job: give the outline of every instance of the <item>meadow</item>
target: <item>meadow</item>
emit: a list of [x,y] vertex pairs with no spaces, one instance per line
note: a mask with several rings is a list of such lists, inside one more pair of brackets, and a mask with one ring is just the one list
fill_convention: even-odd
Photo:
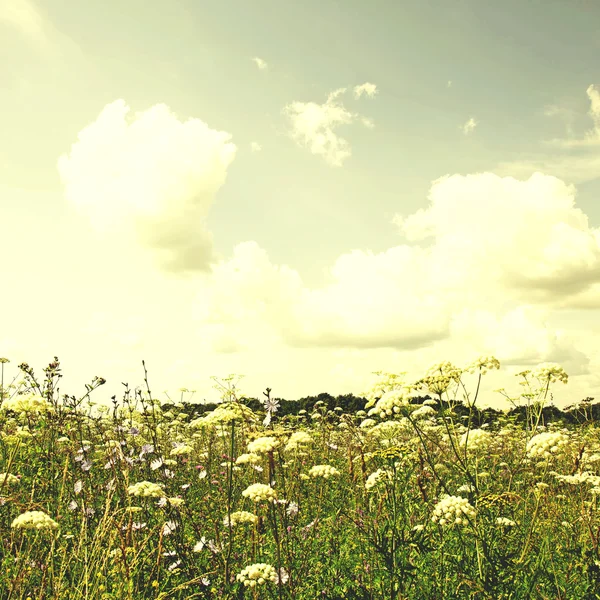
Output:
[[[423,378],[409,385],[398,375],[380,373],[380,381],[366,393],[366,410],[349,413],[321,402],[295,415],[281,416],[268,387],[261,410],[252,410],[230,379],[221,385],[222,403],[201,417],[185,411],[183,400],[166,407],[153,398],[145,373],[145,391],[125,389],[124,397],[106,406],[91,399],[104,380],[96,377],[83,397],[55,397],[60,371],[58,360],[50,364],[42,386],[26,363],[19,366],[24,379],[4,387],[4,359],[0,359],[2,372],[0,423],[0,599],[11,600],[251,598],[280,599],[586,599],[600,598],[599,512],[600,476],[600,434],[587,401],[574,408],[579,420],[577,427],[545,422],[543,410],[552,384],[569,379],[561,368],[545,367],[520,373],[525,392],[509,402],[525,407],[526,421],[518,424],[506,417],[480,426],[473,421],[481,380],[488,370],[501,367],[495,358],[485,356],[463,370],[447,362],[433,366]],[[465,389],[461,376],[466,371],[479,375],[475,394]],[[429,400],[414,400],[425,391]]]

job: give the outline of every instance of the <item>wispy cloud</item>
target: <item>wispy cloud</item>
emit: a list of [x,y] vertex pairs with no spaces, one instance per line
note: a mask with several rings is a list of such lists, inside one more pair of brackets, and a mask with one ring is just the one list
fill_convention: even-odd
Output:
[[0,3],[0,22],[5,22],[19,30],[23,34],[36,43],[42,45],[47,44],[47,36],[45,30],[45,24],[41,14],[33,2],[29,0],[9,0]]
[[253,57],[251,60],[256,64],[260,71],[261,70],[267,70],[268,68],[268,64],[262,59],[258,57]]
[[476,127],[478,125],[478,121],[475,118],[471,117],[462,127],[463,133],[466,135],[470,134]]
[[447,83],[447,87],[449,88],[451,87],[453,82],[450,79]]
[[[351,154],[350,144],[347,140],[337,135],[335,131],[339,126],[348,125],[358,121],[368,128],[373,128],[374,124],[372,120],[350,111],[342,103],[340,97],[347,92],[347,88],[339,88],[328,95],[327,101],[323,104],[318,104],[314,102],[292,102],[284,107],[283,112],[291,122],[290,136],[299,146],[308,148],[313,154],[322,156],[326,162],[332,166],[340,166]],[[375,92],[370,86],[364,93],[372,96]],[[356,95],[356,89],[373,84],[364,84],[353,89]]]
[[257,142],[254,141],[250,143],[251,151],[254,153],[259,152],[262,150],[262,146]]
[[[499,174],[525,178],[535,172],[546,173],[574,183],[582,183],[600,178],[600,154],[597,149],[600,144],[600,92],[595,85],[590,85],[586,91],[591,104],[588,114],[592,120],[594,126],[586,132],[582,138],[552,139],[543,141],[539,152],[530,154],[515,161],[500,163],[493,171]],[[578,114],[571,108],[557,105],[549,105],[544,107],[543,114],[549,117],[556,117],[564,120],[567,125],[567,131],[572,133],[571,125]]]
[[373,98],[378,91],[376,84],[365,82],[364,84],[358,85],[354,87],[354,97],[359,98],[364,94],[372,98]]
[[[588,114],[592,121],[593,125],[592,129],[586,131],[583,138],[577,139],[554,139],[545,141],[546,144],[564,148],[570,148],[592,146],[600,145],[600,90],[593,85],[591,85],[587,88],[586,92],[590,102],[590,107]],[[548,116],[558,116],[568,121],[569,128],[574,118],[574,111],[567,108],[552,105],[545,108],[544,114]],[[572,133],[572,127],[569,132]]]

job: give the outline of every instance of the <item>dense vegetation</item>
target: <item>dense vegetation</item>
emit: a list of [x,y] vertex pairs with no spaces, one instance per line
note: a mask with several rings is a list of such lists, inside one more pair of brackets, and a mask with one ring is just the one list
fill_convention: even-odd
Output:
[[[176,401],[165,406],[153,399],[146,376],[146,394],[126,388],[123,399],[107,405],[91,402],[91,394],[105,381],[96,377],[84,396],[55,398],[56,380],[61,377],[58,358],[48,366],[42,387],[27,364],[19,365],[25,380],[4,389],[4,359],[0,359],[4,392],[0,412],[0,599],[159,599],[216,598],[342,599],[541,598],[600,599],[600,518],[597,498],[600,493],[600,432],[597,427],[598,407],[591,397],[561,412],[546,401],[551,383],[568,380],[561,368],[547,367],[521,373],[528,387],[509,411],[480,410],[467,391],[458,400],[462,371],[449,363],[436,364],[423,379],[408,385],[400,376],[385,374],[365,397],[320,395],[295,401],[271,398],[268,387],[262,400],[240,397],[234,385],[222,386],[223,400],[218,406]],[[466,370],[483,375],[500,364],[492,357],[478,360]],[[538,379],[539,389],[531,391],[531,379]]]

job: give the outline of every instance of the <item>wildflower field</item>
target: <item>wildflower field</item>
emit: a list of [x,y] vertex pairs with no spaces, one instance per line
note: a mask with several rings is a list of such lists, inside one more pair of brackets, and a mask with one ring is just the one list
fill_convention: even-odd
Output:
[[[517,423],[507,417],[483,424],[477,419],[477,398],[462,385],[461,370],[446,362],[433,367],[425,377],[410,385],[398,375],[380,374],[380,382],[366,394],[365,410],[350,412],[318,402],[294,415],[278,415],[279,403],[267,393],[259,411],[232,387],[223,388],[223,401],[213,410],[197,417],[182,401],[166,407],[152,397],[146,376],[146,389],[105,406],[90,399],[104,380],[96,378],[83,398],[55,397],[55,379],[61,377],[57,359],[48,366],[42,387],[26,364],[19,365],[27,378],[5,389],[3,368],[0,414],[0,599],[11,600],[251,598],[294,599],[585,599],[600,598],[599,514],[600,474],[600,434],[586,404],[574,408],[579,424],[546,423],[543,412],[551,384],[568,378],[558,366],[520,373],[528,390],[510,402],[524,406],[525,421]],[[464,370],[481,376],[500,364],[493,357],[480,359]],[[531,391],[533,378],[540,386]]]

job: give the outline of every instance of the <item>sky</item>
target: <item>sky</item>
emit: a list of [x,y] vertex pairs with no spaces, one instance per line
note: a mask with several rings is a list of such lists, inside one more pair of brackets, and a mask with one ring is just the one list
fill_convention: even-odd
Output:
[[[148,1],[0,0],[0,356],[11,360],[4,367],[5,386],[20,375],[18,364],[28,362],[42,383],[46,366],[58,355],[63,372],[59,393],[80,397],[96,375],[108,381],[92,397],[99,404],[123,395],[125,384],[145,390],[143,359],[154,399],[178,399],[219,400],[218,382],[236,373],[238,393],[259,398],[268,386],[273,397],[295,399],[321,393],[363,395],[377,379],[373,372],[402,373],[410,383],[444,360],[463,368],[482,356],[496,356],[502,367],[484,376],[477,403],[502,408],[510,406],[498,387],[514,398],[524,391],[515,374],[542,365],[560,365],[570,382],[552,384],[553,401],[559,406],[600,395],[600,59],[600,4],[592,0],[508,0],[406,1],[362,0]],[[463,381],[472,398],[478,377],[466,374]]]

